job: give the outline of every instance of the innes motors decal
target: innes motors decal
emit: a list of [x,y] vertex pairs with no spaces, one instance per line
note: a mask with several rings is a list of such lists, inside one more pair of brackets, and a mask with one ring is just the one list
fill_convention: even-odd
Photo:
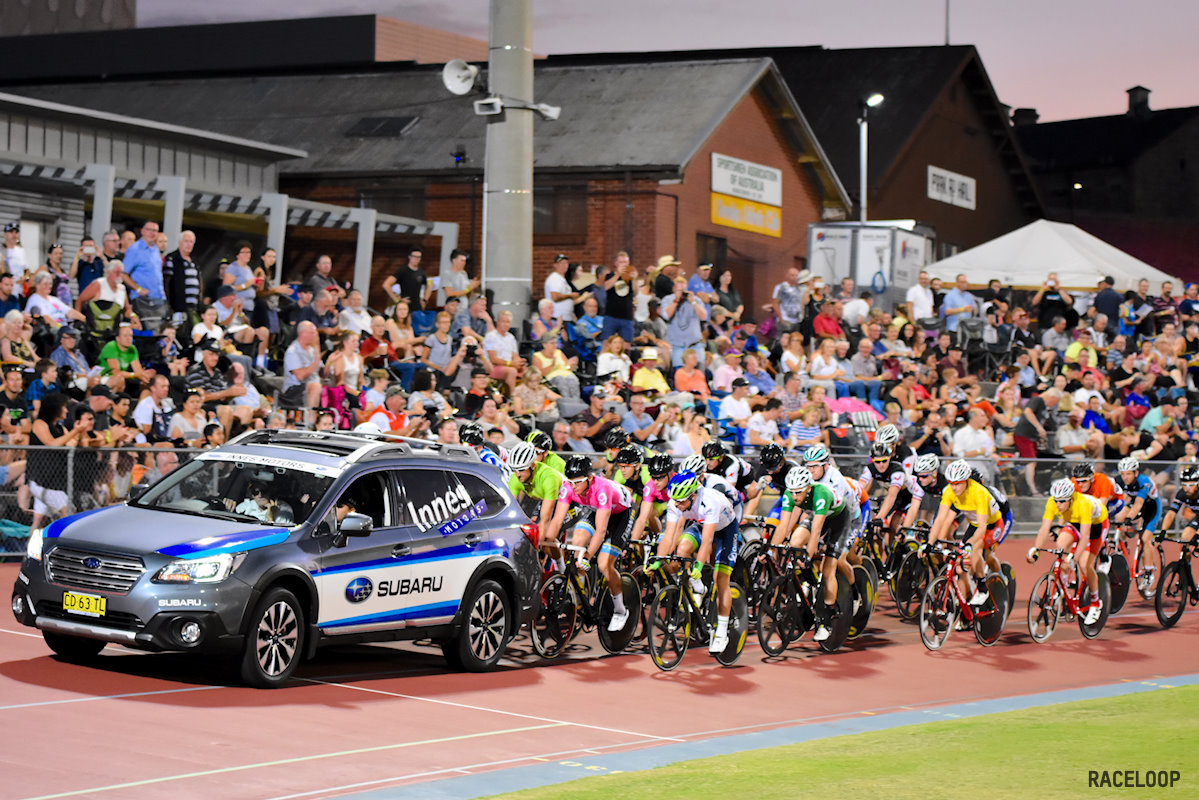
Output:
[[485,501],[473,502],[466,490],[461,484],[457,484],[440,496],[435,496],[427,503],[416,507],[410,500],[406,503],[408,511],[417,527],[423,532],[436,528],[441,535],[448,535],[460,529],[471,520],[483,513],[486,507]]

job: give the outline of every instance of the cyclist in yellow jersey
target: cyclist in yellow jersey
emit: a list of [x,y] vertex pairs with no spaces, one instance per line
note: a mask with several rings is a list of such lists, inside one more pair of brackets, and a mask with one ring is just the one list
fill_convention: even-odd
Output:
[[[957,514],[964,514],[968,527],[964,541],[969,547],[970,571],[975,580],[975,590],[969,601],[971,605],[982,605],[989,596],[985,584],[985,564],[989,561],[996,561],[992,566],[998,572],[999,564],[989,552],[1006,534],[1005,520],[997,500],[984,486],[971,478],[971,466],[963,460],[957,460],[947,466],[945,472],[947,485],[942,494],[940,508],[930,532],[929,543],[953,538]],[[964,569],[959,578],[964,592],[969,592]]]
[[1078,491],[1070,479],[1063,478],[1055,481],[1050,490],[1050,498],[1046,504],[1042,522],[1034,547],[1028,551],[1027,559],[1030,564],[1038,558],[1038,548],[1044,547],[1053,523],[1059,519],[1063,524],[1057,535],[1056,548],[1068,551],[1073,547],[1081,571],[1085,576],[1092,601],[1086,610],[1084,622],[1092,626],[1102,614],[1098,588],[1098,577],[1095,567],[1096,558],[1106,537],[1109,523],[1107,509],[1102,500]]

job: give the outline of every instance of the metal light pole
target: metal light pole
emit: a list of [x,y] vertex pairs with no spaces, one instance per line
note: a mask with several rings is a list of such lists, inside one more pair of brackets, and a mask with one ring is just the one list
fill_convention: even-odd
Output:
[[868,181],[867,177],[868,155],[868,110],[879,105],[884,101],[883,95],[875,93],[859,101],[859,111],[858,120],[860,135],[859,162],[859,200],[860,222],[864,224],[867,220],[867,199]]

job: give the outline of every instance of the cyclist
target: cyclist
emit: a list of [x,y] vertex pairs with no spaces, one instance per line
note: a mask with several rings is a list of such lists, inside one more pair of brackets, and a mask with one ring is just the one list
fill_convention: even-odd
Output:
[[[975,590],[969,601],[971,605],[982,605],[989,596],[986,588],[984,562],[993,562],[992,568],[999,572],[999,566],[992,553],[995,546],[1002,541],[1010,527],[1010,518],[1005,520],[996,497],[981,483],[972,477],[973,471],[969,463],[963,460],[956,460],[947,466],[945,472],[946,487],[942,492],[939,511],[930,533],[929,543],[951,538],[958,514],[964,514],[969,527],[964,538],[970,565],[970,572],[975,580]],[[965,572],[959,576],[964,591],[968,589]]]
[[788,473],[786,497],[792,512],[797,511],[804,515],[793,541],[804,541],[809,557],[815,559],[818,551],[822,557],[820,566],[823,588],[823,603],[818,605],[814,641],[823,641],[829,637],[838,589],[837,573],[849,549],[851,540],[850,510],[827,484],[816,481],[811,471],[805,467],[797,467]]
[[1106,537],[1108,526],[1108,513],[1105,505],[1099,498],[1079,492],[1070,479],[1062,478],[1052,484],[1041,524],[1034,547],[1028,551],[1027,560],[1031,564],[1039,557],[1038,548],[1044,547],[1052,524],[1059,519],[1064,523],[1057,536],[1056,547],[1068,551],[1074,549],[1090,593],[1091,601],[1085,612],[1084,623],[1090,626],[1099,620],[1102,609],[1095,561]]
[[1191,465],[1186,465],[1181,468],[1179,478],[1180,486],[1171,504],[1164,514],[1160,528],[1161,532],[1168,532],[1180,515],[1186,520],[1186,528],[1193,530],[1199,529],[1199,466]]
[[1089,461],[1074,465],[1071,471],[1072,480],[1077,490],[1083,493],[1096,497],[1105,503],[1109,514],[1109,518],[1116,514],[1124,505],[1123,491],[1113,482],[1111,478],[1102,473],[1096,473],[1093,466]]
[[868,493],[876,480],[887,491],[880,504],[878,518],[883,521],[886,532],[886,541],[889,547],[893,535],[898,529],[902,516],[902,512],[912,505],[913,497],[910,485],[913,479],[891,447],[876,441],[871,447],[869,459],[859,479],[864,491]]
[[852,584],[855,580],[852,565],[860,564],[861,558],[856,546],[871,516],[871,511],[868,497],[857,482],[847,478],[832,464],[829,452],[823,445],[814,445],[805,450],[802,457],[803,465],[816,481],[828,487],[842,504],[847,507],[850,538],[846,554],[838,560],[837,567]]
[[[595,508],[594,520],[581,520],[574,525],[573,542],[576,546],[587,547],[586,552],[578,560],[579,569],[587,571],[591,559],[598,555],[597,565],[605,577],[613,599],[613,615],[607,630],[614,631],[621,630],[627,621],[629,613],[623,601],[621,578],[615,564],[628,541],[632,526],[632,496],[626,487],[620,486],[605,477],[594,475],[591,460],[584,455],[576,453],[566,461],[565,479],[562,484],[556,508],[542,542],[550,542],[556,550],[557,538],[573,504]],[[559,550],[557,567],[564,569]]]
[[728,454],[719,440],[713,439],[702,445],[701,453],[706,462],[706,472],[718,475],[739,492],[743,503],[756,498],[761,489],[754,479],[754,470],[747,462],[740,458]]
[[665,492],[668,483],[674,472],[674,463],[670,456],[665,454],[654,454],[646,461],[645,470],[648,474],[648,479],[644,483],[638,515],[634,523],[631,539],[639,542],[644,536],[647,525],[655,532],[661,531],[661,520],[667,508],[668,498]]
[[766,527],[772,530],[779,522],[782,504],[782,496],[786,489],[785,478],[788,472],[796,466],[793,462],[786,460],[783,448],[775,443],[762,448],[759,457],[759,466],[755,474],[755,480],[759,489],[755,511],[761,503],[762,493],[768,485],[779,493],[779,497],[766,515]]
[[547,523],[552,517],[556,502],[559,496],[564,475],[545,463],[536,461],[536,448],[528,442],[522,442],[512,449],[509,455],[508,467],[511,471],[508,482],[509,488],[518,501],[526,497],[540,502],[529,515],[532,520],[540,525]]
[[644,449],[637,445],[633,445],[632,438],[622,427],[618,426],[609,430],[605,435],[604,441],[605,445],[605,452],[604,475],[613,479],[617,471],[616,455],[625,447],[631,445]]
[[[1149,561],[1155,557],[1156,551],[1152,541],[1161,517],[1161,506],[1156,485],[1151,479],[1140,473],[1140,462],[1134,457],[1129,456],[1121,459],[1117,466],[1119,474],[1114,483],[1124,496],[1125,506],[1116,514],[1115,521],[1119,523],[1130,521],[1139,526],[1142,545],[1143,560]],[[1146,564],[1141,568],[1146,571],[1150,585],[1157,565],[1153,564]]]
[[618,484],[626,486],[634,496],[634,500],[640,501],[644,487],[649,479],[648,470],[644,464],[644,451],[639,447],[630,444],[622,447],[615,455],[613,459],[615,469],[612,479]]
[[495,466],[506,472],[507,454],[501,450],[497,453],[494,445],[487,441],[480,425],[475,422],[466,422],[459,431],[459,440],[462,444],[470,446],[477,452],[481,461]]
[[559,472],[565,472],[565,462],[562,457],[553,452],[553,441],[551,436],[543,431],[535,429],[527,436],[526,441],[534,446],[536,453],[536,461],[546,464]]
[[[701,485],[699,478],[693,472],[683,471],[674,476],[668,484],[667,492],[670,499],[666,514],[667,528],[676,533],[688,521],[699,522],[699,531],[690,525],[680,538],[680,548],[684,539],[700,537],[696,567],[703,563],[712,563],[714,567],[717,607],[717,626],[709,646],[709,653],[719,653],[728,646],[728,623],[731,607],[730,577],[737,554],[737,544],[740,516],[728,497],[719,490]],[[693,579],[698,575],[697,570],[693,568],[692,575]]]
[[901,464],[904,470],[910,473],[913,468],[917,455],[904,441],[898,429],[895,425],[888,423],[879,427],[875,432],[874,443],[884,445],[890,448],[894,459]]
[[941,496],[948,483],[940,472],[939,457],[934,453],[919,455],[913,465],[913,482],[908,486],[913,498],[904,518],[903,526],[909,528],[915,525],[918,519],[931,523],[939,512]]

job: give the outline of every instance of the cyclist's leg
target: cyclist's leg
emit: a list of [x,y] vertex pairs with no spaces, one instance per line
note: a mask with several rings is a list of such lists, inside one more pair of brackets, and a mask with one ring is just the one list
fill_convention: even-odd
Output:
[[837,571],[849,547],[850,521],[844,513],[826,519],[825,526],[820,539],[820,551],[822,555],[821,572],[824,588],[824,602],[830,609],[835,607],[838,588]]
[[598,567],[605,576],[612,599],[614,614],[608,630],[619,630],[627,619],[628,613],[623,600],[623,587],[617,564],[623,550],[628,546],[633,522],[632,508],[610,515],[607,535],[597,560]]
[[736,543],[739,532],[739,523],[735,520],[723,529],[716,532],[714,538],[714,550],[713,559],[715,580],[717,589],[717,607],[718,615],[724,617],[727,623],[727,618],[730,613],[732,601],[730,587],[731,573],[737,557],[737,550]]
[[1157,544],[1153,541],[1161,520],[1161,506],[1159,502],[1156,512],[1153,517],[1145,519],[1141,535],[1141,543],[1142,547],[1141,564],[1142,568],[1151,567],[1159,576],[1163,565],[1159,563]]

